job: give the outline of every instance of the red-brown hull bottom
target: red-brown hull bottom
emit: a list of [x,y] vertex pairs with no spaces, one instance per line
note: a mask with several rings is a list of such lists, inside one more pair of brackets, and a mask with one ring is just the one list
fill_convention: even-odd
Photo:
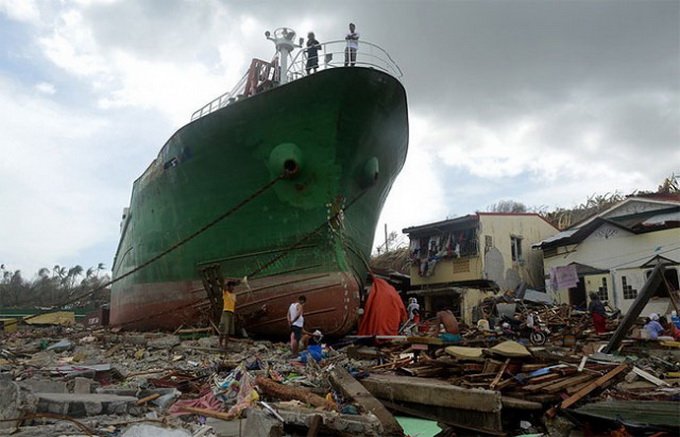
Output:
[[[296,302],[300,295],[306,296],[305,315],[305,328],[310,331],[318,329],[327,336],[339,336],[345,334],[355,327],[358,319],[360,299],[359,285],[352,275],[344,272],[272,276],[242,283],[237,289],[237,303],[236,312],[241,325],[251,334],[286,338],[290,331],[287,320],[287,312],[290,304]],[[171,330],[183,325],[189,326],[206,323],[211,312],[203,285],[199,280],[186,282],[139,284],[111,307],[117,309],[111,312],[110,325],[131,329],[144,330],[162,329]]]

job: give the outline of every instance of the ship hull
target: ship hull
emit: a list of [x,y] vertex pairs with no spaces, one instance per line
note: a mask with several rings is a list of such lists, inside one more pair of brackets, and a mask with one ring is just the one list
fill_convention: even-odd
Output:
[[265,336],[288,331],[285,315],[289,304],[301,294],[307,295],[307,328],[319,328],[326,334],[342,335],[355,325],[376,224],[384,201],[405,160],[408,140],[408,123],[405,92],[399,81],[380,71],[364,68],[339,68],[327,70],[232,104],[187,124],[172,136],[143,175],[134,183],[131,202],[114,263],[110,323],[136,329],[172,328],[196,321],[206,313],[206,296],[200,272],[207,266],[219,265],[224,277],[248,277],[238,289],[237,312],[247,331]]

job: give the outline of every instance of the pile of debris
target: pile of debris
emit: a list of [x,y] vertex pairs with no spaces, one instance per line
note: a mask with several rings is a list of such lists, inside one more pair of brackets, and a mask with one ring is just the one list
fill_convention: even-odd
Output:
[[[601,351],[615,337],[569,328],[583,316],[565,307],[522,306],[512,315],[526,323],[526,315],[537,314],[552,330],[543,346],[484,327],[466,329],[463,342],[453,345],[432,337],[400,336],[381,341],[371,337],[348,337],[333,344],[314,345],[297,357],[292,356],[287,344],[244,339],[231,341],[226,354],[219,350],[217,337],[208,329],[182,329],[172,333],[117,332],[101,328],[92,331],[79,327],[33,327],[2,334],[0,349],[0,430],[22,436],[114,435],[128,437],[322,435],[402,436],[410,432],[402,428],[401,415],[424,419],[438,425],[441,435],[570,435],[571,431],[589,429],[605,435],[622,428],[632,436],[648,431],[677,436],[680,426],[678,411],[680,395],[680,342],[625,338],[609,354]],[[566,332],[574,333],[576,341],[566,341]]]
[[346,369],[358,374],[360,363],[329,347],[312,346],[299,357],[292,357],[287,344],[247,340],[231,341],[227,353],[217,348],[218,338],[204,329],[184,329],[173,334],[159,333],[113,332],[103,329],[89,331],[76,327],[24,328],[2,336],[2,349],[0,390],[6,396],[1,396],[0,428],[20,435],[63,436],[69,432],[88,435],[159,436],[238,436],[283,435],[284,431],[293,435],[402,435],[388,428],[400,429],[386,409],[383,413],[390,421],[383,423],[375,412],[379,402],[362,404],[361,394],[371,397]]

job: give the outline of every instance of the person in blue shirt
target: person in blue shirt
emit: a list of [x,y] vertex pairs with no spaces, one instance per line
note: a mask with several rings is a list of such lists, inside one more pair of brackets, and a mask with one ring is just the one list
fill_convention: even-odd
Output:
[[659,335],[663,333],[664,329],[662,325],[659,322],[659,315],[655,313],[651,313],[649,317],[650,321],[645,325],[645,329],[649,332],[649,338],[654,339],[658,339]]

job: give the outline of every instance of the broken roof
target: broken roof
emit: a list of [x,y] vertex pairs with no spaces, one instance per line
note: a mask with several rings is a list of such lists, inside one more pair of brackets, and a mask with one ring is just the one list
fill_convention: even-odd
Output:
[[536,213],[512,213],[490,212],[478,212],[476,213],[467,215],[452,219],[416,226],[414,226],[402,229],[402,232],[406,234],[417,234],[433,230],[437,230],[442,232],[447,231],[462,229],[475,225],[479,222],[480,216],[535,216],[540,218],[550,225],[554,227],[552,223],[548,222],[544,217]]
[[624,206],[634,201],[649,202],[645,199],[630,198],[605,212],[582,223],[533,245],[532,247],[543,249],[579,243],[604,224],[609,224],[635,234],[639,234],[657,230],[674,228],[680,226],[680,204],[676,202],[662,202],[654,201],[653,209],[624,215],[614,215],[615,210],[625,211]]

